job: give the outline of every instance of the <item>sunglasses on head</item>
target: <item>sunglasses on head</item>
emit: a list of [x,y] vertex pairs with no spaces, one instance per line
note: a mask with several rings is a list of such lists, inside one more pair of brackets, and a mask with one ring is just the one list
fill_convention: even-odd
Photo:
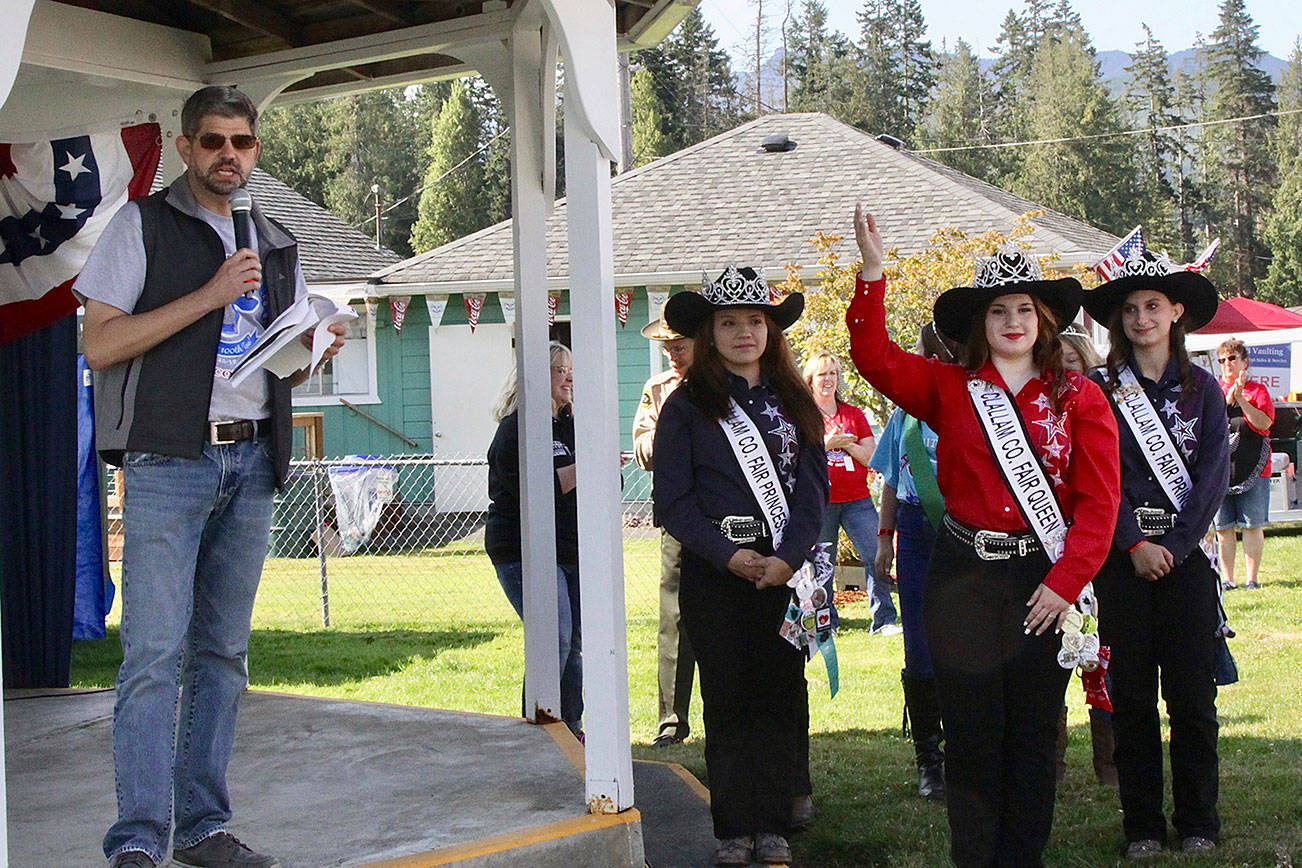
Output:
[[[195,137],[189,137],[198,143],[204,150],[217,151],[224,147],[228,137],[220,133],[208,132]],[[250,134],[236,134],[229,137],[232,146],[238,150],[248,150],[254,148],[258,142],[257,136]]]
[[1222,364],[1238,360],[1239,358],[1238,354],[1230,354],[1223,357],[1219,357],[1219,362]]

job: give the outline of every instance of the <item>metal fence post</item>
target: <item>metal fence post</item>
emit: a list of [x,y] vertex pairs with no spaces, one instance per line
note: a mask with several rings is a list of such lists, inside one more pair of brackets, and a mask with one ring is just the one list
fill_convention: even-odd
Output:
[[316,535],[318,552],[321,601],[321,615],[323,627],[330,627],[328,575],[323,501],[323,468],[319,460],[313,460],[313,483]]

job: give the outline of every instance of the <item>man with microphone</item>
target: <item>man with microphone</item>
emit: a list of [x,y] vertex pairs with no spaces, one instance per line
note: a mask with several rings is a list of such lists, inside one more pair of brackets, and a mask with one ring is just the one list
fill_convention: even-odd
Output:
[[[246,95],[231,87],[211,86],[193,93],[183,106],[177,148],[187,170],[165,190],[123,206],[106,227],[73,287],[85,303],[82,349],[95,376],[96,444],[105,461],[124,467],[122,665],[118,675],[113,737],[118,819],[104,838],[104,851],[115,868],[156,868],[171,854],[177,865],[211,868],[272,868],[278,860],[252,851],[225,829],[232,815],[225,777],[233,745],[238,699],[247,683],[246,656],[254,599],[267,549],[273,494],[287,476],[291,437],[291,386],[310,375],[306,368],[285,381],[265,372],[232,386],[229,374],[271,321],[306,291],[294,238],[250,205],[244,189],[259,154],[256,109]],[[346,328],[339,324],[327,359],[342,347]]]

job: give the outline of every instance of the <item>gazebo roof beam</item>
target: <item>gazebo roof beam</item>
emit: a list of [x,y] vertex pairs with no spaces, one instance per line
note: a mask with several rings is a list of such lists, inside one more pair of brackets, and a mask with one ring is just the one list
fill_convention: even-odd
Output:
[[190,4],[214,12],[231,21],[282,41],[290,46],[301,45],[304,41],[301,27],[293,21],[250,0],[185,0]]
[[389,0],[348,0],[353,5],[365,9],[388,20],[398,24],[409,25],[415,23],[415,19],[408,10]]
[[469,45],[502,41],[508,32],[515,14],[507,9],[458,19],[436,22],[372,34],[210,63],[204,68],[210,80],[257,78],[272,78],[290,75],[305,76],[322,70],[430,53],[454,53],[455,49]]

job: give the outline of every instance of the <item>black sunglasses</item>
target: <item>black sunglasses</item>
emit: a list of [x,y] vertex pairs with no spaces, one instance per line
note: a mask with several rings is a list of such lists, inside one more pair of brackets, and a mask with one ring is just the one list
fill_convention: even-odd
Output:
[[[189,137],[205,150],[212,151],[218,151],[224,147],[228,137],[220,133],[210,132],[194,137]],[[236,134],[229,137],[232,146],[238,150],[250,150],[258,144],[258,138],[253,134]]]
[[1224,357],[1219,357],[1218,361],[1222,364],[1238,360],[1239,356],[1236,354],[1230,354]]

